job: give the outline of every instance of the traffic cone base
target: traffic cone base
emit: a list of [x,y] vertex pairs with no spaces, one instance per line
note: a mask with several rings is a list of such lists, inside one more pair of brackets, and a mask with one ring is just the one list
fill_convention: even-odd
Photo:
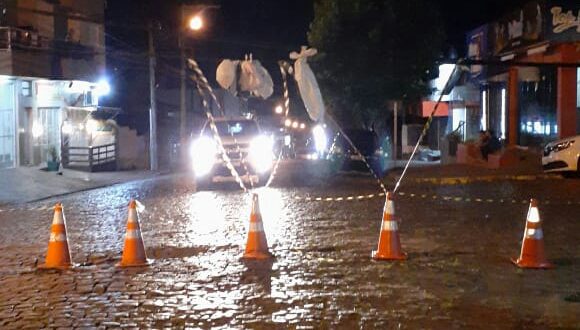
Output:
[[386,195],[386,200],[383,213],[383,217],[377,250],[371,252],[371,257],[375,260],[406,260],[407,258],[406,254],[401,251],[401,245],[398,230],[398,226],[399,220],[395,218],[395,210],[392,195],[389,191]]
[[510,258],[513,264],[521,268],[543,269],[551,269],[556,267],[553,264],[548,262],[536,263],[523,260],[520,259]]
[[124,247],[121,260],[117,265],[119,267],[135,267],[146,266],[150,264],[147,258],[141,233],[138,215],[136,208],[136,203],[133,199],[129,204],[127,227],[125,238]]
[[146,262],[142,262],[126,263],[120,262],[115,265],[117,267],[122,267],[120,268],[129,267],[141,267],[150,266],[151,264],[151,263],[148,259]]
[[66,269],[72,266],[66,230],[66,223],[61,204],[57,203],[54,207],[54,212],[53,221],[51,227],[51,232],[48,245],[45,263],[39,266],[40,269]]
[[244,253],[243,257],[241,258],[246,259],[268,259],[273,257],[272,253],[266,252],[252,251],[254,252],[248,252]]
[[405,260],[407,259],[407,255],[404,253],[400,255],[385,255],[376,253],[379,251],[372,251],[372,255],[371,256],[373,259],[378,261],[383,260]]
[[512,258],[511,261],[517,266],[521,268],[546,269],[554,268],[554,265],[547,260],[544,248],[543,231],[541,226],[541,222],[538,209],[538,201],[534,199],[531,199],[526,220],[526,225],[519,258]]
[[264,231],[262,219],[259,207],[258,196],[257,194],[253,194],[252,201],[252,208],[245,252],[242,257],[244,259],[267,259],[272,257],[272,254],[269,252],[268,247],[267,239]]

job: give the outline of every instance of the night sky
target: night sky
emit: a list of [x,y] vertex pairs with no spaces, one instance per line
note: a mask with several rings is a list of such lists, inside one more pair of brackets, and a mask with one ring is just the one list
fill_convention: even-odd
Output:
[[[209,3],[218,4],[221,8],[208,10],[205,14],[207,25],[201,34],[187,34],[186,43],[206,73],[211,83],[215,81],[215,69],[223,58],[240,59],[247,53],[252,53],[255,59],[259,59],[270,72],[275,81],[275,94],[280,94],[277,60],[287,59],[290,51],[299,49],[301,45],[307,44],[307,33],[313,17],[313,0],[222,0]],[[146,27],[149,20],[153,21],[155,28],[155,42],[158,58],[157,78],[159,86],[167,88],[178,88],[179,55],[176,36],[179,25],[179,3],[195,4],[200,1],[156,0],[108,0],[106,15],[107,63],[114,88],[117,92],[107,102],[113,105],[148,107],[148,89],[147,36]],[[442,56],[447,57],[453,48],[460,57],[465,53],[465,33],[495,19],[527,2],[519,0],[484,0],[476,1],[454,0],[438,0],[448,40],[446,48],[441,50]]]
[[[201,36],[189,36],[192,42],[210,49],[213,54],[227,56],[241,56],[246,52],[251,51],[264,58],[275,60],[279,59],[279,55],[306,43],[306,34],[313,16],[313,0],[222,0],[213,2],[221,8],[208,10],[206,13],[209,24]],[[144,26],[148,18],[152,18],[160,24],[163,42],[172,39],[163,32],[173,36],[178,23],[178,4],[187,1],[169,0],[109,0],[107,6],[107,29],[109,36],[118,38],[141,47],[145,47],[146,39],[144,31],[132,30],[131,26]],[[459,48],[463,47],[466,32],[482,24],[490,21],[528,1],[518,0],[484,0],[476,1],[454,0],[438,0],[448,37],[449,44]],[[196,0],[188,2],[194,4]]]

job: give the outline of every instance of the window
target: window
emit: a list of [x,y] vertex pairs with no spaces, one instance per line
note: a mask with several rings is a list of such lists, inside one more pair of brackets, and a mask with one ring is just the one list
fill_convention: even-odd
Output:
[[89,106],[93,105],[93,102],[92,91],[87,91],[85,95],[85,106]]
[[31,81],[22,81],[21,84],[21,92],[22,96],[26,97],[30,97],[32,94],[31,88],[32,84]]

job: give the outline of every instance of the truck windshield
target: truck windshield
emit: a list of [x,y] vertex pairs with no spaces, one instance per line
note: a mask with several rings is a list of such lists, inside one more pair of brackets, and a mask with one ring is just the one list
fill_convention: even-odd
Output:
[[239,136],[254,135],[259,133],[257,128],[256,122],[249,120],[243,120],[241,121],[226,121],[216,122],[217,129],[220,136]]

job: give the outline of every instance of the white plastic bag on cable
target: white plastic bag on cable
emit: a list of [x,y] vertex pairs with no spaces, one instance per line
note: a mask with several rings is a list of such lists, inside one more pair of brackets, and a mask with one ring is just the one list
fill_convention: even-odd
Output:
[[307,62],[307,58],[317,54],[317,50],[313,48],[308,48],[302,45],[300,53],[294,52],[290,53],[290,58],[295,60],[294,69],[295,71],[294,76],[297,82],[299,90],[307,111],[310,117],[314,121],[320,121],[323,119],[325,110],[323,101],[317,81],[310,67]]
[[237,69],[240,61],[233,61],[228,59],[224,59],[218,66],[216,72],[216,79],[219,84],[222,88],[230,91],[233,95],[237,95],[237,84],[236,80],[237,73]]
[[267,99],[273,92],[273,83],[271,77],[266,69],[261,64],[258,60],[253,60],[252,55],[250,55],[248,59],[247,55],[245,60],[241,62],[241,71],[239,81],[239,89],[250,93],[255,96]]
[[273,82],[271,77],[267,70],[263,67],[259,61],[255,60],[254,59],[253,64],[255,68],[255,73],[258,77],[260,83],[257,89],[251,92],[252,94],[263,99],[267,99],[269,97],[273,94]]
[[246,54],[246,58],[241,63],[241,69],[239,81],[239,89],[242,91],[251,92],[259,88],[260,83],[259,78],[256,73],[256,67],[253,65],[251,55],[250,55],[249,59]]

